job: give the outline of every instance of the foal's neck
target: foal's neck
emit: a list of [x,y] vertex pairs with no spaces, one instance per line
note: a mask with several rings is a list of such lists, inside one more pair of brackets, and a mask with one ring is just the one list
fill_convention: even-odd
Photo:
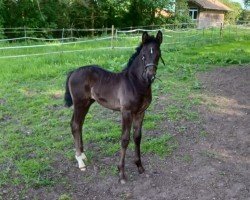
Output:
[[134,84],[136,86],[142,91],[140,92],[144,92],[151,88],[151,83],[150,83],[146,80],[143,78],[143,74],[145,69],[144,68],[144,64],[140,58],[139,59],[139,54],[133,61],[129,67],[128,65],[128,69],[127,67],[125,74],[126,73],[128,77]]

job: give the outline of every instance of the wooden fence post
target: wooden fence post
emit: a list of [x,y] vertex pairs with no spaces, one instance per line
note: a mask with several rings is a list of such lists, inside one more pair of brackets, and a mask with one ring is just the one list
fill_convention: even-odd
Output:
[[111,34],[112,34],[111,39],[111,48],[114,48],[113,42],[114,38],[114,25],[112,25]]
[[236,36],[236,40],[238,40],[238,26],[236,24],[236,34],[235,32]]
[[27,37],[26,26],[24,26],[24,33],[25,43],[27,41]]
[[223,34],[223,23],[221,23],[220,30],[220,38],[222,38]]
[[118,36],[118,29],[116,29],[115,32],[115,39],[117,42]]
[[72,42],[73,40],[73,31],[71,27],[70,32]]
[[63,43],[64,35],[64,27],[62,30],[62,34],[61,43]]
[[214,27],[212,27],[211,30],[211,42],[213,42],[214,31]]

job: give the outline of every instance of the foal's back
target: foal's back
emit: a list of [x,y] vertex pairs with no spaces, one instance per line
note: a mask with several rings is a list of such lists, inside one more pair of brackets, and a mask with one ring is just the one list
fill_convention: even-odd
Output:
[[95,65],[90,65],[92,66],[87,66],[81,67],[71,73],[68,83],[69,85],[71,96],[73,97],[73,101],[74,105],[81,102],[88,101],[96,101],[100,104],[107,108],[114,110],[120,110],[121,105],[121,91],[123,87],[126,78],[123,73],[116,73],[110,72],[100,67]]

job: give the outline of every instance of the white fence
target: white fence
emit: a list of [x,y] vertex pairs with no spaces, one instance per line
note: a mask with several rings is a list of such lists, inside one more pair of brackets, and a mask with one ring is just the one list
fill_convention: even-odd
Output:
[[[121,29],[114,29],[114,26],[110,29],[38,29],[25,28],[25,36],[16,38],[2,39],[0,41],[0,59],[7,58],[15,58],[35,56],[54,55],[52,54],[68,53],[114,49],[130,49],[135,48],[140,41],[142,32],[146,31],[154,34],[160,29],[163,33],[164,41],[163,46],[170,48],[181,45],[194,44],[200,41],[215,41],[221,38],[226,33],[221,29],[216,28],[204,29],[187,28],[171,29],[165,27],[159,27],[152,26],[148,27],[138,27],[133,29],[129,27]],[[62,37],[58,38],[32,37],[28,35],[37,32],[46,32],[61,31]],[[72,37],[74,31],[82,32],[101,33],[97,36],[89,37]],[[47,50],[44,52],[34,52],[24,53],[28,49],[40,49]],[[229,34],[237,34],[237,30],[239,33],[239,28],[237,27],[229,29]],[[18,31],[24,31],[22,28],[18,28],[16,29],[6,29],[10,33]],[[72,50],[75,48],[70,49],[71,45],[78,45],[79,49]],[[64,37],[66,32],[71,32],[68,37]],[[58,49],[54,51],[53,47]],[[98,43],[97,48],[95,45]]]

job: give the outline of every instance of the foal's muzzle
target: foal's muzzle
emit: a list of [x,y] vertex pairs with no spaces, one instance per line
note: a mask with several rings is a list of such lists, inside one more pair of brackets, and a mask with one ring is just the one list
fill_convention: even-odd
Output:
[[150,63],[146,65],[145,68],[152,67],[156,67],[157,65],[153,63]]
[[157,65],[153,63],[149,63],[145,65],[145,69],[147,76],[148,80],[152,83],[154,81],[156,73]]

